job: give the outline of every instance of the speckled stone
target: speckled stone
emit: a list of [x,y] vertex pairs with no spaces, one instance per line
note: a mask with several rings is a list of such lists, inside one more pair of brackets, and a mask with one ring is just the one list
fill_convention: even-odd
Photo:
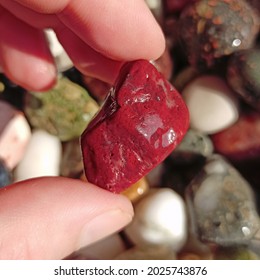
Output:
[[189,161],[196,160],[196,157],[200,156],[204,157],[208,157],[213,154],[213,150],[214,148],[211,139],[205,134],[204,134],[192,129],[189,129],[179,146],[170,154],[170,157],[174,160],[180,162],[185,162]]
[[235,53],[231,58],[228,63],[227,70],[227,80],[232,89],[239,94],[242,99],[251,106],[259,111],[260,111],[260,81],[259,77],[260,69],[260,48],[253,48],[255,49],[246,50]]
[[44,129],[51,134],[58,136],[63,141],[67,141],[80,136],[87,125],[99,108],[97,104],[88,94],[84,88],[72,82],[68,79],[62,76],[54,88],[46,92],[35,92],[27,93],[26,98],[26,103],[25,112],[31,124],[34,128]]
[[180,27],[179,32],[182,43],[188,57],[190,64],[202,69],[203,68],[210,68],[216,65],[222,57],[229,55],[239,50],[248,49],[252,47],[255,42],[259,29],[259,19],[258,15],[250,5],[245,0],[200,0],[189,6],[181,12],[180,20]]
[[231,161],[232,163],[241,174],[249,181],[251,185],[257,189],[259,189],[260,175],[259,171],[260,159],[260,113],[252,110],[253,111],[249,111],[241,113],[237,122],[227,129],[224,130],[211,136],[212,141],[216,152],[221,154]]
[[186,198],[192,223],[192,229],[203,242],[212,242],[220,245],[229,246],[248,243],[256,233],[260,226],[259,216],[256,210],[255,198],[251,187],[245,179],[222,157],[218,155],[214,155],[207,160],[203,169],[190,184],[187,189]]

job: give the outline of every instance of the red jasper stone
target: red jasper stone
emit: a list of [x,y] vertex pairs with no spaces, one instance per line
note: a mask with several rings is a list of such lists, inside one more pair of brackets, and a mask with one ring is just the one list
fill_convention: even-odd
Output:
[[211,136],[212,141],[216,152],[221,154],[233,162],[238,162],[242,161],[255,159],[259,159],[260,153],[260,113],[253,111],[249,113],[241,114],[239,120],[232,126],[222,131]]
[[119,193],[137,181],[167,157],[180,142],[188,129],[189,123],[189,116],[187,107],[179,94],[174,88],[156,69],[152,64],[145,60],[140,60],[132,62],[126,63],[123,67],[114,88],[111,89],[100,111],[90,123],[82,135],[81,140],[81,144],[85,173],[88,181],[112,192]]

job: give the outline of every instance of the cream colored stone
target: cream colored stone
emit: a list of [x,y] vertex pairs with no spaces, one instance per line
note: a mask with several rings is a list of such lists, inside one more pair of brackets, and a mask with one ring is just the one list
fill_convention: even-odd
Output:
[[152,191],[138,202],[135,208],[135,215],[131,224],[124,230],[131,241],[138,246],[156,245],[166,245],[176,252],[181,249],[185,242],[187,237],[187,226],[185,205],[183,199],[175,192],[171,189],[167,188],[163,188],[159,189],[155,189]]
[[45,176],[55,176],[59,175],[60,171],[60,166],[61,154],[62,150],[61,147],[61,143],[58,137],[52,135],[42,130],[35,130],[32,134],[30,141],[28,144],[24,157],[18,165],[14,172],[15,181],[18,181],[36,177]]
[[190,126],[194,129],[207,134],[212,134],[220,131],[230,126],[236,122],[238,118],[238,103],[233,93],[224,80],[216,76],[200,76],[187,85],[182,92],[183,97],[186,103],[190,113]]

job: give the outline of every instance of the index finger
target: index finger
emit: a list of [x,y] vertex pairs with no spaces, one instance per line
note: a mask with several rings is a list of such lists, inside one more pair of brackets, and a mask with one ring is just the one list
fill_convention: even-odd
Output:
[[106,1],[100,0],[60,0],[56,1],[42,0],[15,0],[20,4],[39,13],[56,14],[63,24],[69,28],[91,47],[98,52],[113,59],[121,61],[140,59],[156,59],[161,55],[165,47],[165,42],[163,34],[160,27],[147,6],[144,0],[110,0]]

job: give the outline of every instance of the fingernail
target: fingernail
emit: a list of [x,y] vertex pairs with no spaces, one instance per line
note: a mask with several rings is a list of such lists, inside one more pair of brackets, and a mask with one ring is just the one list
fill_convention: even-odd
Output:
[[78,249],[82,247],[86,246],[107,236],[118,231],[132,221],[132,215],[117,209],[118,210],[112,210],[108,212],[102,214],[94,218],[86,224],[83,227],[79,236],[78,243]]

